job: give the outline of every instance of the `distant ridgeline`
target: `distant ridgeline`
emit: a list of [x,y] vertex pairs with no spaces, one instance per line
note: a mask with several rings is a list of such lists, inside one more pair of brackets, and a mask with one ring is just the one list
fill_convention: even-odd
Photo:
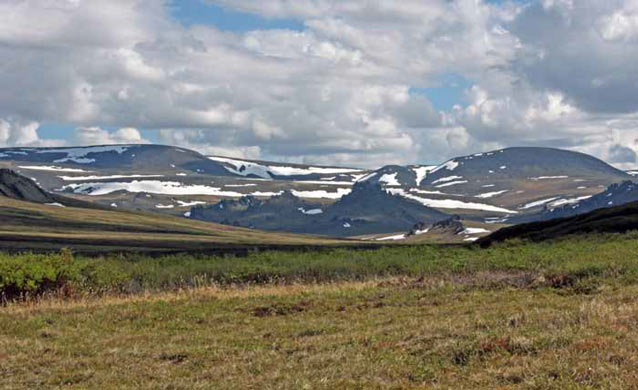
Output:
[[430,224],[457,214],[462,220],[495,226],[493,230],[502,225],[566,216],[633,200],[632,176],[588,155],[550,148],[512,148],[454,158],[438,165],[388,165],[376,170],[281,163],[205,155],[185,148],[157,145],[105,145],[100,146],[61,148],[6,148],[0,150],[0,165],[14,170],[36,182],[48,193],[65,195],[104,207],[150,211],[253,228],[329,235],[340,237],[382,233],[407,232],[417,223]]

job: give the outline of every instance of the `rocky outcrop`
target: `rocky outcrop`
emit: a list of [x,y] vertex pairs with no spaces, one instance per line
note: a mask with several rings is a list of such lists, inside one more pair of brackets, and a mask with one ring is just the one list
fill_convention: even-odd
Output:
[[56,197],[41,189],[34,181],[15,172],[9,169],[0,169],[0,195],[6,197],[19,200],[40,203],[52,203],[57,201]]

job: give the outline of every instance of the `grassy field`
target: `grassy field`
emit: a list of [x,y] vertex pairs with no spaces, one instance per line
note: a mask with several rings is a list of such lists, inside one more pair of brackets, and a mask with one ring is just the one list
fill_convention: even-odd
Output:
[[123,251],[150,252],[189,251],[266,246],[344,245],[346,241],[283,233],[270,233],[190,220],[185,218],[148,213],[66,207],[64,208],[27,202],[0,197],[0,249],[21,250],[58,250],[64,248],[70,248],[87,253]]
[[0,388],[22,388],[293,389],[371,389],[431,388],[452,389],[630,389],[638,386],[638,233],[571,238],[540,244],[511,242],[488,249],[432,246],[387,248],[371,251],[339,250],[302,253],[258,253],[246,257],[82,258],[67,254],[40,256],[6,256],[0,259],[0,275],[14,275],[11,280],[18,280],[32,264],[49,264],[50,270],[41,274],[64,276],[41,291],[43,296],[5,302],[0,311]]

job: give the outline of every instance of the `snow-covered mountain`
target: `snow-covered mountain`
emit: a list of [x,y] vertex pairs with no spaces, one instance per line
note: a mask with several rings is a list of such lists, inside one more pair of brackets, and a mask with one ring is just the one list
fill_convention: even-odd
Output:
[[546,180],[569,179],[600,179],[605,177],[616,180],[630,177],[627,173],[619,170],[600,160],[585,154],[563,150],[547,148],[525,147],[527,148],[511,148],[456,158],[450,160],[430,171],[421,186],[433,186],[437,188],[463,188],[467,191],[484,191],[480,188],[493,188],[517,181],[523,181],[541,184]]
[[[362,189],[354,199],[363,204],[371,205],[362,194],[370,190],[369,199],[375,199],[378,194],[369,188],[377,188],[424,208],[432,208],[447,214],[460,215],[463,219],[491,223],[506,223],[529,216],[535,216],[546,210],[575,205],[603,191],[609,186],[633,178],[630,174],[616,169],[600,160],[584,154],[548,148],[513,148],[454,158],[437,165],[384,166],[376,171],[348,167],[320,166],[259,161],[205,155],[183,148],[158,145],[107,145],[72,148],[0,148],[0,167],[10,168],[32,179],[47,191],[106,206],[191,216],[190,207],[217,204],[222,200],[235,200],[248,196],[260,201],[283,196],[293,196],[300,201],[324,207],[336,202],[353,192],[353,188],[361,184]],[[285,223],[283,212],[269,218],[280,219],[274,225]],[[355,208],[354,202],[340,203]],[[290,210],[296,216],[299,212],[297,207]]]

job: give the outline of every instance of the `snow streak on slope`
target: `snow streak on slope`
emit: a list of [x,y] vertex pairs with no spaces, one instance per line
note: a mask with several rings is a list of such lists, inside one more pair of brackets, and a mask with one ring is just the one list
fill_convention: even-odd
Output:
[[480,194],[475,196],[476,198],[485,199],[494,197],[508,192],[510,190],[501,190],[503,191],[499,191],[484,193]]
[[[205,195],[236,198],[248,195],[263,197],[268,197],[277,195],[281,195],[284,191],[276,192],[262,192],[258,191],[247,194],[231,191],[225,191],[220,188],[203,185],[191,185],[178,182],[168,181],[146,180],[135,181],[129,182],[95,182],[72,184],[64,186],[60,191],[70,190],[75,193],[93,196],[104,195],[119,191],[125,191],[137,193],[142,192],[169,195]],[[346,188],[337,188],[335,193],[323,190],[307,191],[303,191],[291,190],[294,195],[301,198],[322,199],[338,199],[350,193],[352,189]]]
[[478,210],[501,213],[514,214],[518,212],[499,207],[485,204],[470,202],[466,202],[458,200],[444,199],[433,199],[425,198],[407,193],[401,189],[388,189],[387,191],[393,194],[402,196],[408,199],[416,201],[426,206],[441,209],[457,209]]
[[88,154],[95,153],[115,152],[121,154],[131,148],[131,144],[126,146],[100,146],[76,148],[41,150],[37,153],[66,153],[67,157],[53,161],[57,163],[72,162],[82,164],[89,164],[95,162],[96,160],[92,158],[87,158]]
[[524,210],[544,205],[550,202],[552,202],[560,198],[561,197],[553,197],[551,198],[545,199],[532,202],[526,204],[518,208],[521,210]]
[[60,172],[81,173],[87,173],[92,171],[88,171],[81,169],[69,168],[65,168],[53,166],[18,166],[18,168],[31,170],[46,171]]
[[435,166],[421,166],[417,167],[413,167],[412,170],[415,172],[416,176],[416,184],[418,187],[427,176],[427,174],[437,167]]
[[446,169],[450,171],[452,171],[458,167],[459,163],[453,159],[454,160],[450,160],[443,164],[438,166],[430,171],[430,173],[434,173],[440,171],[438,170]]
[[65,181],[77,181],[100,180],[121,179],[130,178],[151,178],[164,177],[164,175],[115,175],[101,176],[93,175],[91,176],[57,176],[61,179]]
[[456,185],[469,183],[468,182],[467,180],[459,180],[461,181],[457,181],[449,182],[434,186],[437,188],[443,188]]
[[270,180],[273,176],[298,176],[316,174],[341,174],[363,172],[359,169],[343,168],[311,167],[297,167],[281,165],[266,165],[253,162],[230,158],[209,156],[209,160],[225,163],[233,167],[224,166],[230,172],[242,176],[247,176],[252,175]]
[[223,191],[219,188],[202,185],[186,185],[179,182],[150,180],[137,180],[130,182],[94,182],[66,185],[60,190],[71,190],[75,193],[86,194],[92,196],[104,195],[119,191],[125,191],[137,193],[142,192],[169,195],[207,195],[233,197],[240,197],[244,195],[240,193],[231,191]]
[[461,176],[448,176],[436,180],[431,183],[433,185],[441,183],[443,183],[456,180],[459,179],[463,179],[463,177]]

